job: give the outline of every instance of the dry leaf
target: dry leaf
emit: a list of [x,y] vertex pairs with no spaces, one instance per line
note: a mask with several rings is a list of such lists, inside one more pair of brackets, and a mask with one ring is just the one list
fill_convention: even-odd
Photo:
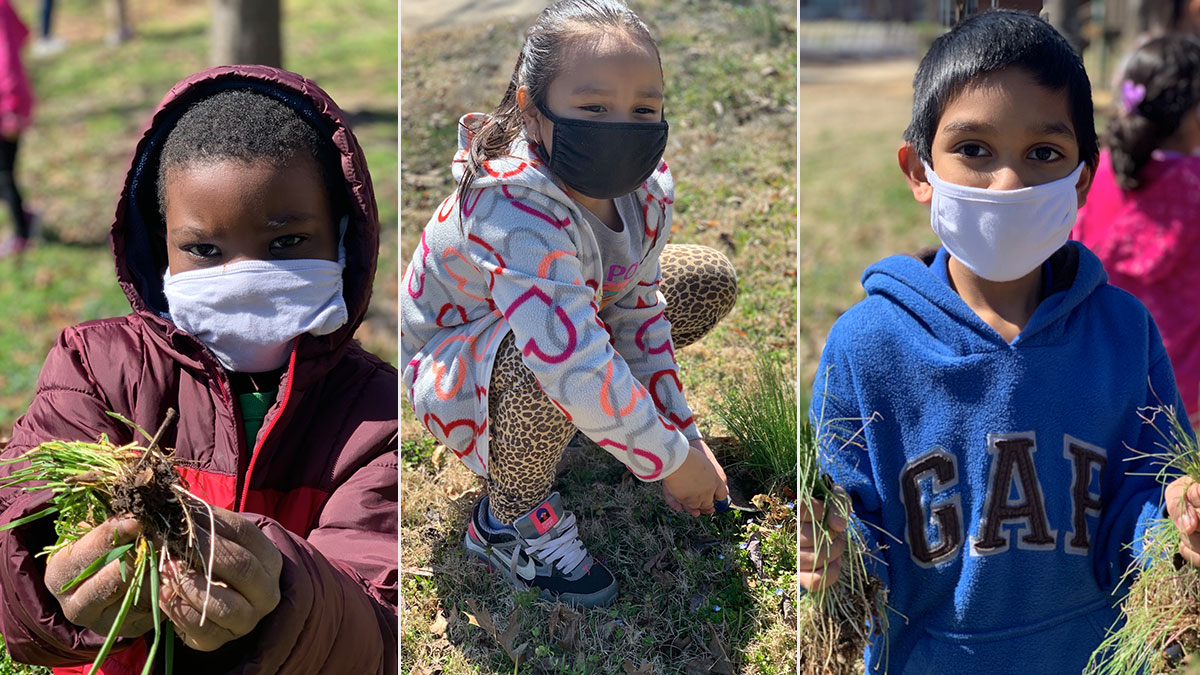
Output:
[[433,577],[433,570],[428,567],[405,567],[401,569],[402,574],[407,574],[416,576],[429,577]]
[[759,578],[763,578],[765,576],[762,552],[761,551],[761,540],[758,532],[756,531],[748,538],[746,549],[749,558]]
[[441,636],[446,633],[448,626],[447,619],[441,610],[439,610],[435,619],[429,627],[429,633],[435,636]]
[[648,573],[653,569],[659,569],[660,564],[664,558],[669,553],[669,549],[663,547],[655,556],[655,557],[648,561],[643,566],[643,571]]
[[650,662],[643,660],[640,667],[635,667],[627,658],[623,664],[623,669],[627,675],[652,675],[652,671],[650,669],[652,665]]
[[706,622],[712,638],[708,646],[709,651],[715,659],[715,662],[711,665],[709,669],[711,673],[718,673],[722,675],[736,675],[726,650],[714,625],[710,622]]
[[478,626],[494,638],[498,638],[498,633],[490,613],[478,607],[474,598],[467,598],[466,602],[472,612],[463,612],[467,617],[470,624]]
[[712,663],[708,658],[702,656],[694,658],[685,665],[687,675],[710,675]]

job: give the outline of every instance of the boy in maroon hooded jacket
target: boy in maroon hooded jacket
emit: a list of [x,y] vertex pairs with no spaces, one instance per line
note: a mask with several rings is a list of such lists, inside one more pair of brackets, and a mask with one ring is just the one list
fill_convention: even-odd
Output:
[[[181,413],[161,444],[173,448],[192,491],[217,508],[215,587],[202,624],[205,582],[194,570],[167,571],[158,603],[179,634],[173,663],[175,673],[392,673],[397,669],[397,376],[394,368],[363,349],[351,336],[366,312],[378,253],[378,217],[365,157],[335,103],[313,83],[291,73],[262,67],[236,66],[210,69],[179,82],[164,99],[136,151],[111,232],[118,277],[134,312],[66,329],[47,358],[29,412],[18,421],[3,457],[14,457],[49,439],[95,441],[102,433],[118,444],[133,440],[130,430],[104,413],[116,412],[147,428],[157,428],[170,406]],[[48,560],[34,556],[55,538],[48,518],[0,534],[0,630],[15,660],[57,666],[56,672],[85,672],[113,621],[126,585],[115,562],[64,594],[56,591],[94,559],[137,534],[137,522],[116,516]],[[120,646],[97,673],[141,673],[151,621],[149,598],[143,598],[124,624]],[[0,493],[0,525],[39,511],[48,497],[12,489]]]

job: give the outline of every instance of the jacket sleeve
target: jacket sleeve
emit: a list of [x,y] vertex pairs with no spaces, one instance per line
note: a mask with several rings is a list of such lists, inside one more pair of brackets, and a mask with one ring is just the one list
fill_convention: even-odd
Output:
[[547,199],[527,188],[503,185],[503,190],[488,188],[482,199],[493,202],[476,208],[489,216],[471,218],[469,261],[489,277],[494,304],[508,323],[526,363],[543,389],[578,429],[629,467],[643,481],[659,480],[676,470],[687,457],[689,439],[657,409],[646,387],[633,375],[625,359],[613,349],[604,324],[599,320],[595,284],[584,278],[578,247],[568,233],[571,215],[560,205],[546,207]]
[[390,451],[360,469],[332,495],[317,526],[305,539],[265,515],[245,513],[281,552],[280,603],[251,633],[211,653],[187,651],[187,658],[176,658],[176,673],[276,673],[283,675],[337,672],[387,675],[397,673],[398,475],[398,454],[393,440]]
[[[0,533],[0,555],[5,563],[0,566],[0,631],[13,658],[21,662],[55,666],[90,662],[105,638],[69,622],[44,583],[45,557],[34,557],[55,540],[51,519],[47,518]],[[45,360],[30,408],[15,424],[12,439],[2,453],[4,459],[14,458],[47,440],[94,441],[104,432],[114,444],[130,440],[128,430],[104,413],[111,408],[101,396],[80,348],[75,329],[66,329]],[[45,508],[50,496],[40,493],[26,493],[20,488],[8,488],[0,492],[0,524],[5,524]],[[0,475],[9,475],[17,466],[0,466]],[[131,642],[122,640],[115,649],[120,650]]]
[[[1154,522],[1165,515],[1163,496],[1164,485],[1157,476],[1164,467],[1161,456],[1171,444],[1174,436],[1163,407],[1173,408],[1182,434],[1192,435],[1183,404],[1179,396],[1169,361],[1162,347],[1158,345],[1157,354],[1150,369],[1144,407],[1137,412],[1145,419],[1139,431],[1136,450],[1122,446],[1116,456],[1107,458],[1103,490],[1109,493],[1103,498],[1104,508],[1096,533],[1097,545],[1096,574],[1102,588],[1114,588],[1128,568],[1142,555],[1145,536]],[[1172,467],[1167,467],[1168,474],[1162,480],[1169,483],[1179,472]],[[1152,338],[1158,339],[1156,329]]]
[[659,414],[666,418],[691,441],[702,437],[694,422],[693,415],[682,390],[671,334],[671,324],[665,315],[666,301],[659,289],[661,278],[661,266],[656,259],[654,265],[646,265],[639,273],[632,290],[600,311],[599,316],[608,327],[617,352],[624,358],[632,374],[649,392]]

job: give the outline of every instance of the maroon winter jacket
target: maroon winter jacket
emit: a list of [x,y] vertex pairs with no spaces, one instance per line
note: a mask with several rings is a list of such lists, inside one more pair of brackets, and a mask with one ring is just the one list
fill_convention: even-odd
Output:
[[[397,434],[398,382],[395,368],[363,350],[351,337],[366,312],[378,253],[378,214],[364,155],[337,105],[313,83],[294,74],[263,67],[239,66],[210,69],[181,81],[166,95],[136,150],[110,235],[117,275],[134,311],[127,316],[88,322],[65,330],[48,356],[29,410],[16,424],[4,457],[12,457],[50,439],[95,441],[103,432],[116,444],[133,441],[130,429],[104,414],[114,410],[147,429],[157,429],[169,406],[181,413],[162,442],[186,462],[183,472],[193,491],[212,504],[245,513],[282,552],[281,603],[250,634],[208,654],[175,645],[175,673],[394,673],[397,669],[398,474]],[[158,153],[167,131],[189,103],[228,87],[250,88],[282,99],[331,138],[339,150],[351,220],[345,236],[344,295],[351,320],[331,336],[300,336],[253,449],[246,444],[239,409],[227,375],[209,350],[166,318],[161,274],[165,266],[155,186]],[[33,556],[54,539],[49,518],[0,534],[0,632],[15,660],[57,666],[91,662],[104,637],[69,623],[43,583],[44,557]],[[101,670],[106,674],[140,673],[148,643],[143,639],[122,641]],[[0,492],[0,525],[36,511],[47,497],[11,489]]]

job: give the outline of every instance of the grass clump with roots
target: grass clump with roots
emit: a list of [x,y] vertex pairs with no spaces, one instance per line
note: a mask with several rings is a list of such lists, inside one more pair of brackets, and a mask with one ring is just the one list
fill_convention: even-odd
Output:
[[833,535],[829,527],[829,516],[835,512],[848,524],[845,531],[846,547],[841,559],[841,569],[837,581],[824,589],[803,593],[799,598],[798,621],[798,644],[799,670],[804,675],[848,675],[859,672],[858,665],[865,647],[873,632],[887,634],[886,590],[878,577],[869,573],[866,560],[872,556],[862,530],[865,524],[853,516],[849,500],[843,493],[835,492],[833,481],[821,468],[821,453],[830,448],[842,449],[862,443],[857,440],[862,430],[851,434],[839,424],[840,420],[825,420],[823,412],[815,423],[807,420],[800,426],[799,438],[797,504],[824,503],[824,519],[812,523],[818,551],[832,546]]
[[[132,575],[117,616],[91,668],[96,669],[109,654],[124,621],[143,588],[149,586],[155,631],[142,674],[152,671],[159,644],[165,640],[166,672],[172,672],[173,631],[171,622],[164,620],[157,600],[161,583],[160,568],[172,559],[191,560],[198,536],[213,532],[212,509],[191,492],[174,471],[174,453],[159,448],[159,440],[177,414],[169,408],[164,422],[153,437],[134,423],[115,413],[107,413],[132,427],[150,441],[145,447],[133,442],[116,447],[103,434],[96,443],[49,441],[1,464],[29,463],[10,474],[0,487],[21,486],[26,492],[52,491],[49,507],[5,525],[4,530],[54,515],[57,540],[38,555],[50,555],[79,540],[94,527],[115,515],[130,514],[142,527],[135,541],[119,546],[92,562],[81,574],[57,591],[63,594],[110,563],[120,561],[122,578],[126,578],[127,563],[132,566]],[[207,570],[212,567],[211,550]]]
[[[1125,675],[1129,673],[1170,673],[1181,666],[1184,655],[1200,650],[1200,571],[1185,562],[1178,552],[1182,537],[1174,522],[1168,517],[1154,520],[1143,539],[1143,554],[1123,576],[1121,586],[1128,587],[1128,594],[1121,604],[1122,616],[1092,656],[1085,671],[1086,675]],[[1139,455],[1151,458],[1160,469],[1156,476],[1164,486],[1179,475],[1185,475],[1200,483],[1200,453],[1195,436],[1182,426],[1174,409],[1167,405],[1138,411],[1145,423],[1153,425],[1160,418],[1166,421],[1168,431],[1155,427],[1164,440],[1158,444],[1161,452]]]

